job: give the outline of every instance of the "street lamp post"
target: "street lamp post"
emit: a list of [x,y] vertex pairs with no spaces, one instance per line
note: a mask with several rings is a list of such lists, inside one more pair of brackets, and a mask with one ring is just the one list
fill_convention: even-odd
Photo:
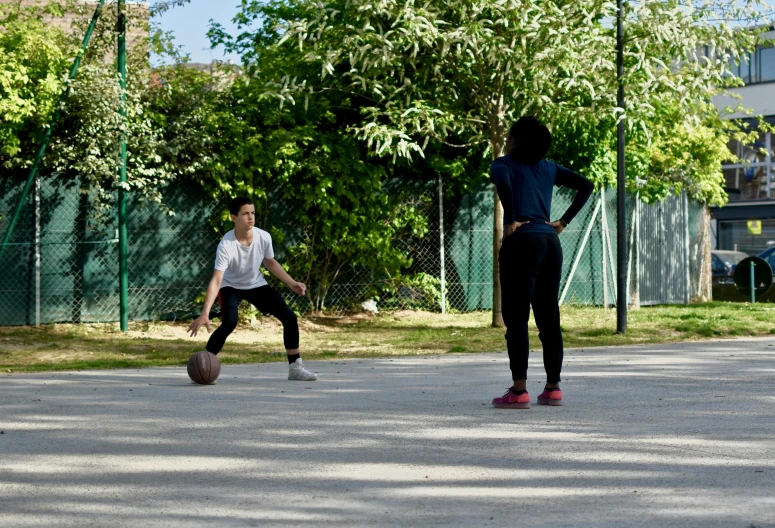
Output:
[[[625,127],[624,114],[618,119],[617,140],[617,333],[625,333],[627,325],[627,282],[626,263],[627,259],[626,244],[626,193],[625,158]],[[623,25],[624,21],[623,0],[617,0],[617,105],[624,113],[625,103],[624,95],[623,34]]]

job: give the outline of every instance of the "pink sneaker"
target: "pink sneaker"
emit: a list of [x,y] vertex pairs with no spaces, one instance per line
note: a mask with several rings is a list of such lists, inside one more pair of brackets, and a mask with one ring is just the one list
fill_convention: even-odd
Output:
[[530,409],[530,398],[527,392],[523,392],[522,394],[516,394],[513,389],[511,386],[502,397],[494,398],[492,401],[493,406],[497,408],[522,409]]
[[563,406],[562,399],[562,393],[560,389],[551,390],[551,391],[544,389],[541,395],[539,395],[537,399],[537,403],[542,405],[559,406]]

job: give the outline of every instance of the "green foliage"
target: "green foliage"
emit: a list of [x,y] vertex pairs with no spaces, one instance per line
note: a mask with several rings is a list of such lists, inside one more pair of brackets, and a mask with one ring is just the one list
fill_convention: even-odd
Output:
[[[393,243],[401,234],[409,233],[420,236],[427,230],[426,220],[411,204],[409,197],[399,186],[387,187],[398,169],[378,160],[369,159],[365,147],[346,132],[347,118],[355,114],[348,110],[349,101],[342,97],[335,106],[326,100],[315,106],[317,111],[306,112],[298,107],[280,108],[261,99],[247,80],[237,79],[218,102],[207,124],[219,140],[213,143],[213,163],[209,168],[194,175],[205,189],[223,201],[235,195],[247,195],[257,203],[257,225],[270,231],[276,243],[283,242],[289,248],[283,264],[295,278],[307,284],[310,307],[316,311],[324,309],[326,297],[333,282],[356,267],[367,267],[380,276],[393,276],[409,264],[407,256]],[[225,212],[219,230],[224,231],[230,227]]]
[[[168,35],[149,25],[142,10],[129,8],[128,28],[137,27],[148,32],[148,39],[138,39],[129,49],[127,59],[126,128],[121,113],[121,89],[113,61],[105,58],[115,56],[115,10],[103,9],[77,77],[72,82],[44,162],[42,175],[55,174],[62,185],[78,184],[82,192],[91,194],[95,201],[90,213],[93,220],[101,220],[114,215],[115,192],[118,188],[119,143],[122,133],[126,134],[128,145],[128,180],[125,187],[135,195],[172,213],[162,199],[162,190],[174,180],[186,176],[210,163],[207,137],[201,124],[207,114],[214,82],[228,82],[228,77],[210,75],[183,67],[151,70],[149,64],[149,49],[184,62]],[[95,5],[67,0],[40,7],[0,4],[0,146],[0,162],[4,168],[21,175],[32,163],[45,127],[50,123],[55,106]],[[46,16],[60,16],[75,14],[73,33],[68,34],[46,23]]]
[[[618,119],[625,115],[616,103],[615,30],[607,22],[616,16],[614,4],[592,0],[578,2],[442,0],[425,4],[362,0],[279,0],[265,2],[247,1],[237,19],[245,31],[232,40],[216,30],[213,34],[232,51],[242,51],[247,65],[262,74],[257,79],[264,97],[277,99],[282,104],[310,103],[317,93],[347,92],[361,102],[362,122],[351,125],[351,131],[377,151],[409,158],[426,152],[430,140],[471,146],[485,143],[494,157],[501,154],[508,125],[522,115],[536,113],[550,123],[558,140],[552,156],[587,175],[599,186],[615,183],[615,132]],[[624,83],[627,96],[628,186],[650,202],[685,188],[693,198],[712,204],[725,201],[719,164],[723,144],[741,127],[721,121],[722,113],[712,105],[713,97],[740,82],[730,75],[729,65],[754,47],[773,11],[759,0],[713,0],[699,4],[682,0],[657,1],[644,0],[626,2]],[[264,66],[267,57],[286,54],[268,70]]]
[[587,68],[584,57],[604,57],[602,46],[610,44],[602,29],[590,22],[610,12],[610,4],[597,0],[559,4],[537,1],[478,2],[451,0],[419,4],[390,1],[374,3],[367,0],[318,2],[291,0],[268,2],[246,2],[238,20],[246,25],[261,19],[262,26],[252,32],[245,32],[228,44],[235,50],[249,50],[255,41],[272,43],[275,49],[298,57],[293,69],[279,70],[264,86],[266,95],[290,103],[333,89],[351,93],[364,100],[363,121],[352,128],[354,132],[376,150],[411,158],[412,153],[423,153],[428,137],[444,141],[458,135],[467,144],[488,143],[499,156],[508,124],[526,113],[553,106],[576,108],[579,101],[598,87],[603,76]]
[[[375,296],[378,301],[379,307],[383,310],[392,310],[404,308],[427,310],[428,306],[434,306],[437,311],[441,312],[441,279],[425,273],[418,273],[412,276],[402,276],[393,279],[390,286],[381,288],[381,292]],[[450,310],[449,301],[445,298],[445,309],[448,314]]]
[[60,29],[50,26],[43,21],[43,17],[61,15],[72,3],[55,3],[43,7],[37,6],[21,8],[17,5],[0,4],[0,167],[11,171],[30,167],[37,139],[53,112],[57,100],[64,87],[64,75],[77,49],[75,40]]

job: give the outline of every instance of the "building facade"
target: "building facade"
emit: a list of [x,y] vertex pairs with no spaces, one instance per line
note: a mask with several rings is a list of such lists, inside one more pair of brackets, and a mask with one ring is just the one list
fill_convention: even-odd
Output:
[[[132,21],[127,28],[127,45],[131,47],[145,41],[148,37],[149,3],[128,1],[126,5],[130,11]],[[49,17],[48,22],[52,25],[59,27],[68,33],[81,31],[79,22],[85,22],[90,19],[99,2],[92,0],[78,0],[84,6],[86,14],[82,16],[74,13],[68,13],[61,17]],[[22,7],[39,5],[48,3],[48,0],[0,0],[0,4],[14,4]],[[106,3],[102,18],[110,17],[111,21],[116,19],[115,5],[110,6]]]
[[[751,145],[745,145],[733,140],[729,145],[730,149],[743,162],[726,164],[723,168],[729,201],[725,206],[712,208],[712,244],[714,249],[738,250],[755,256],[775,244],[775,134],[760,132],[757,141]],[[753,110],[753,116],[762,116],[767,123],[775,124],[775,46],[766,43],[749,55],[746,62],[733,66],[733,72],[745,82],[745,86],[732,90],[742,96],[742,101],[728,97],[719,97],[715,102],[718,107],[735,106],[741,103],[746,108]],[[775,39],[775,28],[764,35],[764,39]],[[733,114],[730,118],[751,119],[743,114]]]

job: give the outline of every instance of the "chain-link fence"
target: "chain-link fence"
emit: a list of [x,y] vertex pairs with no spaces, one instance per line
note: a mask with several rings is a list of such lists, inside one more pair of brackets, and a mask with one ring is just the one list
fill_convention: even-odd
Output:
[[[54,179],[42,179],[23,208],[9,245],[5,248],[0,265],[4,272],[0,279],[0,325],[19,325],[55,322],[117,322],[119,314],[119,271],[117,223],[114,212],[106,218],[98,218],[92,213],[95,206],[92,194],[80,190],[76,182],[61,182]],[[218,207],[184,186],[172,186],[165,193],[165,202],[177,212],[174,216],[166,215],[155,206],[130,201],[128,208],[129,313],[132,319],[171,318],[182,311],[190,310],[196,297],[206,286],[207,277],[212,273],[213,251],[220,238],[208,222]],[[4,180],[0,185],[0,237],[5,234],[23,187]]]
[[[118,245],[115,216],[97,222],[91,213],[95,205],[89,192],[81,192],[77,184],[44,177],[32,193],[0,261],[0,326],[58,322],[106,322],[119,320]],[[327,287],[310,283],[312,295],[322,295],[326,310],[347,311],[372,298],[380,310],[407,309],[466,312],[492,309],[493,220],[494,188],[485,181],[465,196],[448,196],[435,181],[412,188],[410,205],[426,218],[429,229],[422,237],[399,233],[393,244],[412,260],[400,277],[386,277],[376,266],[342,264]],[[176,214],[167,216],[155,205],[130,202],[128,221],[129,317],[134,320],[187,318],[201,311],[201,298],[212,272],[215,248],[222,235],[216,227],[225,207],[191,185],[177,184],[165,190],[164,201]],[[616,301],[616,192],[605,190],[595,194],[561,236],[564,258],[561,303],[612,306]],[[662,227],[637,225],[645,209],[657,207],[638,203],[632,195],[628,198],[627,243],[628,300],[638,303],[645,263],[656,254],[673,255],[665,241],[678,240],[673,246],[687,249],[683,256],[662,259],[673,263],[676,276],[687,276],[695,293],[702,268],[703,207],[692,203],[669,214],[688,216],[680,232],[669,232]],[[300,225],[289,212],[300,205],[276,188],[264,203],[257,204],[257,225],[273,234],[276,258],[283,263],[292,257],[310,226]],[[0,182],[0,237],[4,236],[21,193],[22,184],[7,179]],[[573,191],[555,190],[551,218],[560,218],[573,199]],[[285,289],[279,288],[297,311],[308,312],[314,303]],[[661,236],[655,243],[647,238]]]

